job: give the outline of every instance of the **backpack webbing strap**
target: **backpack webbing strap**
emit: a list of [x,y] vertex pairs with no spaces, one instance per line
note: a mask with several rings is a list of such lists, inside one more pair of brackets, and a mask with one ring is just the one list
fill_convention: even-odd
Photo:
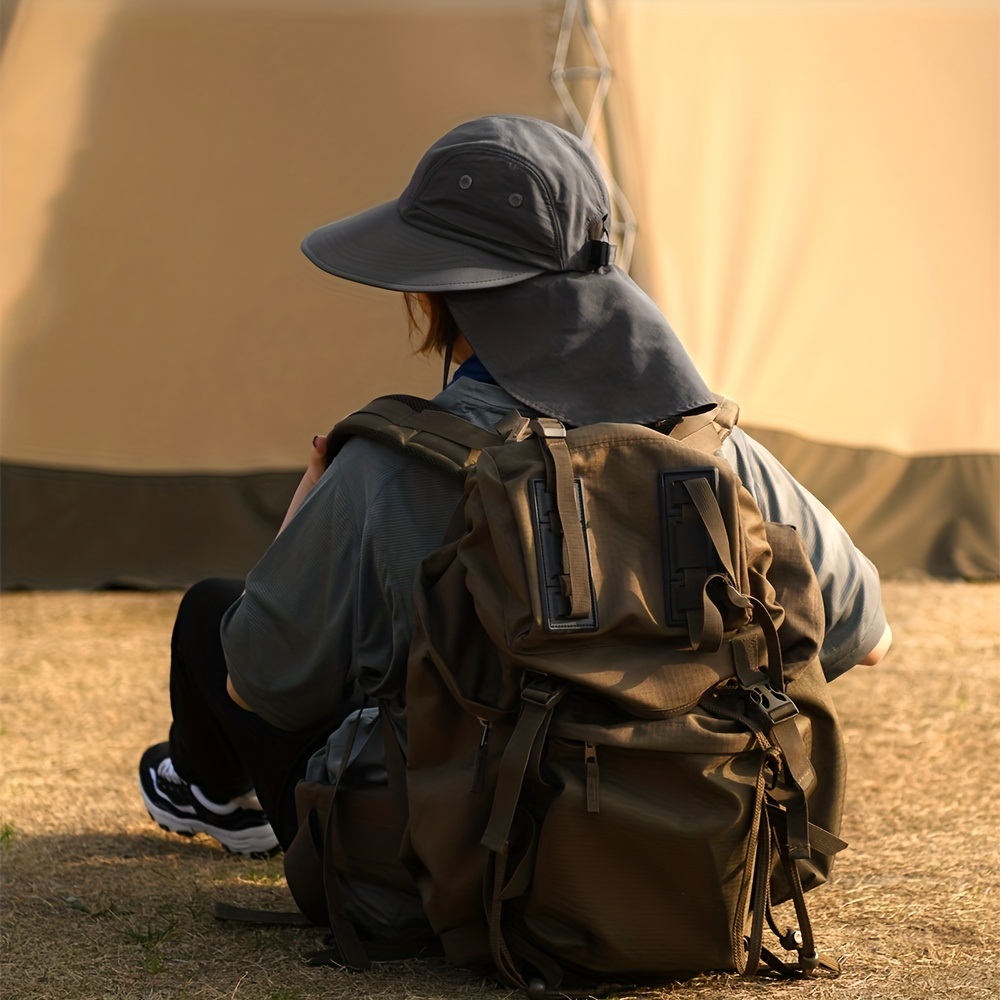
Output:
[[806,859],[811,853],[807,791],[815,782],[816,778],[814,769],[794,718],[787,718],[774,726],[769,735],[782,751],[786,767],[788,779],[784,787],[776,787],[772,792],[772,798],[784,804],[787,830],[786,841],[791,858]]
[[505,879],[508,861],[509,836],[526,772],[535,749],[545,738],[554,708],[565,692],[565,685],[554,682],[551,678],[541,678],[523,688],[521,712],[501,760],[490,818],[481,842],[491,853],[485,887],[487,896],[491,951],[497,968],[510,983],[525,989],[527,985],[510,952],[502,930],[502,905],[505,897],[518,894],[526,887],[531,868],[522,862],[509,882]]
[[361,436],[417,456],[452,473],[463,474],[474,465],[482,449],[503,443],[504,435],[485,430],[466,420],[415,397],[379,397],[338,423],[327,438],[327,465],[332,460],[351,436]]
[[565,692],[565,685],[555,684],[550,680],[545,679],[525,687],[522,693],[522,707],[516,724],[501,760],[490,818],[481,841],[482,845],[496,854],[506,854],[508,839],[529,761],[537,741],[544,739],[553,709]]
[[360,412],[373,413],[401,426],[417,431],[427,431],[468,447],[481,449],[499,443],[503,440],[497,433],[486,430],[448,411],[432,407],[417,411],[405,403],[393,398],[382,398],[373,401]]
[[692,608],[687,612],[688,630],[692,645],[700,652],[714,652],[720,649],[723,641],[724,625],[721,613],[709,595],[709,584],[715,579],[719,579],[722,575],[716,574],[707,578],[702,588],[700,608]]
[[541,439],[552,464],[557,509],[563,538],[563,564],[565,572],[562,577],[564,593],[570,602],[569,617],[573,619],[589,618],[593,612],[589,566],[583,520],[577,502],[576,487],[571,458],[566,439],[566,428],[560,421],[550,418],[538,418],[532,422],[532,427]]
[[707,531],[717,554],[729,576],[731,585],[735,588],[739,587],[740,581],[732,560],[728,533],[718,500],[706,479],[701,476],[688,479],[681,480],[693,503]]
[[739,591],[740,580],[733,562],[729,542],[729,535],[718,500],[707,479],[697,476],[681,481],[691,500],[727,576],[723,578],[721,573],[709,576],[702,589],[702,608],[688,611],[688,626],[692,644],[700,651],[714,651],[720,649],[724,629],[722,616],[709,594],[709,584],[715,579],[724,579],[726,599],[735,607],[750,608],[750,600]]
[[716,407],[705,412],[684,417],[670,430],[669,436],[675,440],[682,441],[687,445],[712,454],[718,450],[736,425],[739,414],[739,406],[734,401],[715,394]]

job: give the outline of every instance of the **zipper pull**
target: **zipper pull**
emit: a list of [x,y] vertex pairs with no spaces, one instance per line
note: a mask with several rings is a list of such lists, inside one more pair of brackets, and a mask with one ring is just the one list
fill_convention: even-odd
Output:
[[599,771],[597,757],[596,746],[588,742],[584,744],[584,755],[586,770],[587,798],[587,812],[592,813],[600,812],[599,801]]
[[475,757],[471,792],[482,792],[484,786],[485,770],[488,747],[488,739],[490,727],[490,722],[480,717],[479,722],[482,727],[482,736]]

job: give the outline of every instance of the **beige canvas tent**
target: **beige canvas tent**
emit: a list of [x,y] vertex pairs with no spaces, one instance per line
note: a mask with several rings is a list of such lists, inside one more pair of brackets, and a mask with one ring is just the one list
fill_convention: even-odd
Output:
[[621,191],[620,214],[636,223],[632,273],[668,314],[713,387],[741,401],[744,421],[842,520],[885,573],[925,572],[985,579],[1000,576],[1000,418],[998,414],[998,2],[774,2],[770,0],[608,0],[577,4],[566,64],[614,69],[562,75],[582,115],[568,114],[550,78],[566,6],[559,0],[23,0],[5,8],[0,76],[2,288],[2,577],[4,587],[176,586],[209,574],[245,573],[275,530],[314,435],[378,392],[434,392],[440,372],[405,350],[406,326],[397,296],[330,279],[304,261],[297,244],[309,228],[398,194],[422,150],[455,122],[487,112],[527,113],[572,125],[588,119]]

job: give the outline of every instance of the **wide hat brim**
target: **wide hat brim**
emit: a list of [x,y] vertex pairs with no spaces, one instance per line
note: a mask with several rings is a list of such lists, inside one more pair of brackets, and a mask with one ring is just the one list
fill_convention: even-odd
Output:
[[649,424],[707,410],[716,402],[677,335],[653,301],[618,267],[608,266],[592,272],[547,273],[497,291],[453,292],[444,296],[457,323],[486,369],[507,392],[530,408],[575,426],[604,421]]
[[543,269],[508,259],[479,247],[427,232],[407,223],[400,217],[397,201],[392,201],[316,229],[302,241],[302,251],[315,264],[327,272],[352,281],[397,291],[440,292],[497,287],[519,282],[543,273]]

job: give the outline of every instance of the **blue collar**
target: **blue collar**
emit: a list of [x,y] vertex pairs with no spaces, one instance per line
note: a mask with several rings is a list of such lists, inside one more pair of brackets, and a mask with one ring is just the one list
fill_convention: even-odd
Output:
[[449,384],[452,384],[460,378],[468,378],[477,381],[497,385],[496,381],[476,355],[473,354],[457,368]]

